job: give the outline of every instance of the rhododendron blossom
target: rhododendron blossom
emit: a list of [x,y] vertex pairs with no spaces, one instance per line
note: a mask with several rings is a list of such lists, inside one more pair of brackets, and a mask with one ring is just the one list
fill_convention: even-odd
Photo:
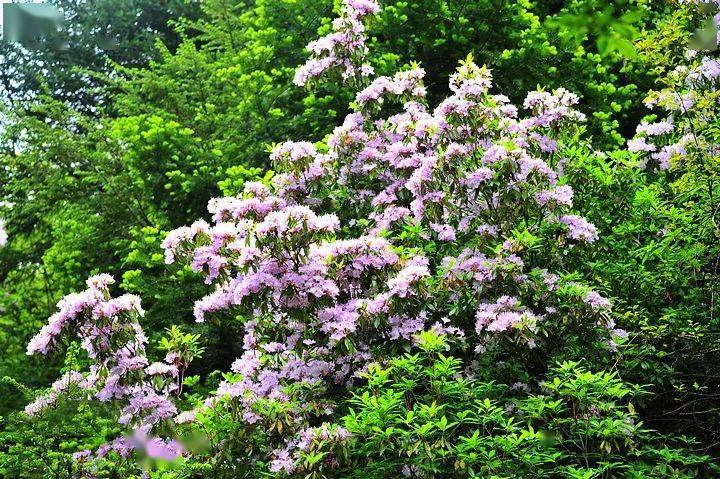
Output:
[[[103,274],[87,279],[88,290],[68,295],[57,304],[59,310],[29,343],[27,353],[46,355],[56,349],[64,338],[77,336],[88,355],[95,362],[86,373],[71,370],[53,384],[49,393],[39,396],[24,409],[27,414],[36,415],[53,406],[60,397],[71,393],[74,388],[103,402],[115,401],[120,409],[118,423],[132,427],[135,440],[132,444],[121,437],[96,452],[99,458],[111,450],[123,455],[134,449],[144,449],[150,455],[165,458],[175,457],[181,450],[179,445],[148,436],[155,425],[176,415],[177,410],[170,396],[177,388],[178,364],[158,363],[149,364],[145,352],[146,336],[137,320],[143,313],[139,298],[130,294],[111,299],[107,288],[115,281],[111,276]],[[89,455],[83,452],[77,458],[87,459]]]
[[314,56],[303,65],[297,69],[294,80],[295,85],[303,86],[310,81],[319,77],[328,70],[339,69],[344,80],[359,77],[367,77],[373,73],[372,67],[363,61],[367,51],[365,44],[365,26],[363,22],[366,17],[376,14],[380,9],[376,0],[343,0],[341,11],[341,16],[333,21],[331,33],[310,43],[307,48]]

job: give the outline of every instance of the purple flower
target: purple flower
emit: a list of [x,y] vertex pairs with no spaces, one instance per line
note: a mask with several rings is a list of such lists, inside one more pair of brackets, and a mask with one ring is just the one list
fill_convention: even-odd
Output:
[[184,411],[174,417],[174,422],[177,424],[186,424],[190,423],[195,422],[196,418],[196,411]]
[[650,124],[651,123],[643,122],[637,126],[637,134],[645,134],[649,136],[655,136],[667,134],[672,132],[674,127],[672,121],[668,120],[659,122]]
[[423,314],[417,317],[397,316],[391,316],[389,322],[391,329],[388,337],[392,340],[396,340],[401,338],[406,340],[412,338],[413,335],[423,330],[426,322],[426,315]]
[[602,310],[609,310],[611,307],[611,302],[607,299],[602,296],[598,293],[594,291],[590,291],[583,296],[583,301],[590,306],[593,310],[597,311]]
[[537,203],[543,206],[553,202],[555,205],[572,206],[572,201],[574,193],[571,187],[566,185],[562,185],[549,190],[543,190],[535,195]]
[[178,377],[178,369],[176,366],[158,362],[153,363],[145,369],[146,374],[151,376],[156,375],[165,375],[174,377]]
[[657,151],[657,145],[647,143],[645,137],[639,137],[634,139],[627,141],[627,146],[629,151],[634,152],[648,152]]
[[445,224],[431,223],[431,227],[433,231],[437,234],[440,241],[454,241],[456,238],[456,234],[455,230],[451,225]]
[[476,331],[479,333],[483,331],[496,332],[503,332],[522,323],[530,323],[536,320],[535,316],[525,308],[521,306],[517,298],[506,296],[502,296],[494,303],[481,303],[476,313]]
[[179,442],[173,440],[165,441],[159,438],[153,438],[145,443],[145,451],[148,457],[170,461],[175,459],[182,454],[183,449]]
[[692,84],[699,86],[712,83],[720,77],[720,61],[714,58],[707,56],[705,56],[698,67],[691,71],[688,77],[688,81]]
[[294,83],[299,86],[303,86],[311,80],[320,76],[325,72],[336,68],[340,69],[341,75],[344,80],[356,77],[365,77],[372,73],[372,68],[366,64],[359,64],[356,60],[358,56],[363,56],[367,48],[365,44],[365,29],[363,23],[364,18],[379,12],[379,6],[375,0],[344,0],[341,16],[333,21],[333,29],[331,33],[310,43],[306,48],[315,55],[295,71]]
[[340,341],[355,331],[357,327],[357,322],[360,316],[357,310],[355,301],[344,305],[340,305],[320,310],[317,314],[319,322],[321,323],[320,328],[323,332],[330,334],[330,338],[336,341]]
[[75,461],[84,461],[90,458],[92,454],[90,450],[84,449],[86,450],[79,451],[72,454],[72,459]]
[[295,462],[290,456],[289,451],[285,450],[277,450],[273,452],[275,457],[270,463],[269,468],[270,472],[277,473],[282,473],[291,474],[296,469]]
[[416,257],[406,263],[406,265],[399,271],[395,277],[391,278],[388,282],[389,294],[403,298],[413,294],[412,287],[426,277],[430,275],[428,267],[428,262],[427,258],[421,257]]
[[559,218],[559,222],[567,226],[569,237],[575,240],[579,240],[591,243],[598,239],[598,234],[595,226],[588,222],[580,216],[574,215],[564,215]]

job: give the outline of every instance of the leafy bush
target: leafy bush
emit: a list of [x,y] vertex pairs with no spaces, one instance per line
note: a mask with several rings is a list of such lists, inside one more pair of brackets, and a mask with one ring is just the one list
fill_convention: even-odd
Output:
[[642,398],[642,390],[620,380],[615,373],[589,372],[575,362],[565,362],[549,369],[547,379],[538,385],[518,383],[509,386],[495,382],[481,369],[468,376],[461,360],[442,353],[449,347],[443,338],[424,332],[418,342],[419,352],[391,359],[384,365],[373,365],[366,375],[367,385],[359,390],[349,402],[350,410],[342,422],[353,436],[347,450],[349,467],[339,477],[573,477],[694,477],[708,472],[708,458],[694,454],[685,449],[668,447],[668,440],[644,429],[631,401]]
[[[73,111],[55,98],[38,97],[8,123],[2,172],[2,269],[2,374],[23,379],[3,379],[7,398],[0,436],[0,471],[8,476],[188,478],[193,477],[710,477],[718,472],[715,462],[717,326],[717,84],[720,72],[714,52],[685,49],[692,30],[705,25],[713,2],[683,2],[678,8],[642,1],[468,2],[354,0],[331,4],[301,0],[203,1],[203,18],[176,26],[182,40],[174,53],[160,46],[159,60],[146,69],[126,70],[114,106],[99,119]],[[691,43],[715,47],[717,30],[696,32]],[[23,341],[49,317],[26,351],[49,362],[22,356]]]

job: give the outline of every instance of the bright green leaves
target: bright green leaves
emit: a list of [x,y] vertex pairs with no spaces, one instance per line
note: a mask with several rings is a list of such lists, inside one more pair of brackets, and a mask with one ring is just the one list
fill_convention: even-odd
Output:
[[607,56],[614,52],[626,58],[633,58],[638,54],[633,43],[640,35],[637,25],[643,18],[646,13],[642,8],[629,5],[622,6],[622,2],[613,2],[593,0],[585,0],[576,11],[566,11],[548,21],[549,25],[560,29],[579,40],[594,38],[598,52],[603,56]]
[[595,477],[632,474],[626,477],[650,477],[659,472],[655,459],[660,455],[668,460],[662,468],[672,465],[679,477],[691,477],[703,467],[704,458],[687,452],[684,459],[679,449],[667,448],[663,439],[644,430],[630,401],[642,392],[640,388],[623,382],[613,373],[587,371],[578,361],[561,363],[549,371],[547,380],[539,385],[517,384],[510,388],[477,379],[462,378],[458,359],[439,354],[445,347],[443,337],[432,333],[422,333],[418,340],[421,353],[391,358],[385,366],[372,366],[366,375],[368,383],[349,402],[351,408],[344,419],[344,425],[355,435],[346,452],[349,462],[341,477],[372,478],[394,477],[410,470],[416,474],[450,478],[473,477]]
[[201,345],[201,338],[200,334],[184,333],[177,325],[173,325],[166,330],[166,335],[159,341],[159,348],[164,351],[177,354],[177,359],[174,361],[182,366],[182,370],[185,370],[192,361],[202,356],[205,350]]

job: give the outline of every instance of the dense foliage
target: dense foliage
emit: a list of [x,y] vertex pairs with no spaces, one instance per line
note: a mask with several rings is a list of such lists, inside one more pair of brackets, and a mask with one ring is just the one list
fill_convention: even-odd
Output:
[[[4,110],[0,158],[0,430],[0,477],[114,477],[195,478],[278,477],[689,478],[718,476],[720,323],[716,302],[720,238],[718,85],[720,4],[714,0],[673,2],[576,0],[546,1],[209,0],[202,2],[59,2],[67,16],[84,28],[70,29],[71,51],[31,50],[3,43],[3,58],[16,60],[2,75]],[[105,52],[94,47],[98,24],[108,24],[122,48]]]

